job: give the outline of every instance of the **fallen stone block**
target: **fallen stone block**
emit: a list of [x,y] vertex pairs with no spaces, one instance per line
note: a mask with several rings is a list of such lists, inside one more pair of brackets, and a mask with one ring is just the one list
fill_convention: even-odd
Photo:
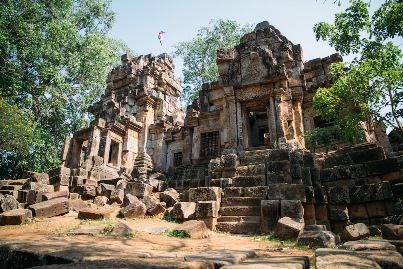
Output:
[[134,202],[139,201],[139,199],[137,197],[130,194],[126,194],[124,197],[123,202],[121,206],[124,207],[125,207]]
[[70,201],[66,198],[57,198],[55,199],[54,199],[35,204],[31,205],[27,208],[32,211],[33,216],[40,219],[43,218],[51,217],[64,214],[69,212],[69,203]]
[[288,217],[284,217],[280,219],[279,220],[275,229],[275,235],[281,239],[285,240],[290,239],[297,239],[298,237],[301,233],[304,227],[304,223],[297,222]]
[[373,268],[382,269],[374,260],[357,253],[355,251],[341,250],[329,248],[320,248],[315,251],[315,260],[316,268],[321,269],[321,268],[334,269],[340,268],[359,269],[375,269]]
[[386,240],[371,240],[366,239],[362,240],[352,241],[345,242],[342,246],[341,244],[340,248],[345,249],[357,251],[372,250],[376,251],[383,250],[387,250],[396,251],[396,247]]
[[337,221],[341,221],[348,220],[349,218],[347,207],[346,205],[330,205],[328,206],[329,212],[329,219],[332,220]]
[[142,202],[140,201],[136,201],[123,208],[119,211],[120,216],[127,218],[143,218],[147,211],[146,205]]
[[196,218],[196,203],[194,202],[179,202],[175,204],[173,209],[172,212],[172,216],[174,219],[183,220],[187,220]]
[[365,224],[361,223],[359,223],[355,224],[346,226],[341,234],[341,240],[346,241],[354,241],[369,237],[370,236],[370,232],[368,228]]
[[122,204],[124,200],[125,195],[124,191],[125,193],[124,189],[114,189],[116,190],[112,191],[110,198],[110,202],[112,203],[115,202],[119,204]]
[[201,187],[199,188],[193,188],[189,189],[189,202],[210,201],[216,201],[218,205],[221,201],[221,197],[222,189],[218,187]]
[[157,203],[154,207],[148,210],[148,212],[152,215],[157,215],[164,214],[166,210],[166,209],[161,203]]
[[270,257],[257,257],[252,259],[248,259],[239,264],[231,265],[226,265],[219,268],[224,269],[253,269],[251,268],[258,269],[309,269],[310,265],[309,258],[305,256],[283,256],[277,257],[274,256]]
[[208,217],[217,218],[218,216],[218,211],[217,202],[215,201],[199,201],[198,203],[197,201],[196,212],[196,217],[199,218],[210,218]]
[[0,214],[0,225],[19,225],[25,222],[27,219],[32,217],[32,213],[30,210],[24,209],[15,209]]
[[210,261],[214,264],[214,268],[225,268],[225,266],[237,266],[242,264],[242,262],[248,261],[256,256],[255,251],[251,250],[211,250],[199,253],[192,253],[185,256],[184,255],[184,259],[193,261],[202,260],[206,261]]
[[382,224],[381,226],[382,238],[390,240],[403,240],[403,225],[386,224]]
[[133,229],[132,229],[126,224],[120,221],[117,221],[114,225],[111,232],[111,235],[118,236],[127,236],[134,233]]
[[196,239],[200,239],[209,237],[209,231],[204,222],[195,220],[191,220],[185,222],[174,229],[176,231],[183,232],[189,236],[191,238]]
[[97,195],[101,196],[105,196],[109,199],[111,195],[115,188],[115,186],[113,185],[104,183],[100,183],[98,187],[96,189]]
[[336,247],[340,242],[340,238],[331,231],[327,231],[325,225],[306,225],[303,232],[302,232],[298,238],[298,245],[313,247],[324,247],[329,248]]
[[278,221],[280,214],[280,201],[278,200],[261,200],[261,232],[264,233],[268,233],[274,231]]
[[102,206],[101,207],[107,204],[108,200],[109,199],[105,196],[98,196],[94,198],[94,204],[98,206]]
[[28,178],[28,181],[33,182],[39,182],[43,184],[49,184],[49,175],[46,173],[40,173],[28,171],[25,171],[23,177],[24,178]]
[[46,201],[49,200],[63,197],[68,198],[69,192],[67,191],[57,191],[59,192],[43,193],[42,196],[42,201]]
[[139,198],[142,198],[148,196],[152,193],[153,188],[151,185],[140,182],[128,182],[126,186],[125,193],[126,194],[131,194]]
[[75,212],[79,212],[81,209],[88,208],[88,204],[82,200],[80,199],[69,200],[69,209],[75,211]]
[[165,202],[167,206],[167,207],[171,207],[179,201],[179,194],[175,189],[171,188],[170,188],[159,194],[160,195],[159,197],[161,202]]
[[11,195],[1,195],[0,193],[0,213],[6,212],[11,210],[18,209],[19,207],[19,203],[15,197]]
[[109,212],[108,212],[104,209],[88,208],[83,209],[79,210],[78,214],[78,218],[81,219],[90,219],[94,220],[99,219],[104,219],[109,217],[110,216]]
[[304,209],[300,200],[281,200],[281,209],[280,218],[283,217],[289,217],[293,219],[296,219],[300,220],[303,218],[304,214]]
[[145,182],[148,184],[152,186],[154,192],[161,192],[165,191],[168,187],[168,185],[165,181],[154,179],[149,179]]

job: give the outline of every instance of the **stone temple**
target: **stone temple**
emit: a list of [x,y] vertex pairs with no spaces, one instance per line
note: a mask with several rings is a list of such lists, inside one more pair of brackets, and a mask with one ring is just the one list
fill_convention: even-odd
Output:
[[337,78],[328,72],[331,64],[342,60],[338,54],[306,61],[304,60],[301,46],[290,41],[268,22],[262,22],[257,25],[254,31],[243,36],[235,48],[217,51],[218,80],[203,85],[198,98],[183,111],[178,99],[181,92],[180,82],[174,75],[173,59],[167,54],[134,57],[122,55],[122,65],[112,70],[107,78],[107,88],[99,101],[88,109],[95,116],[89,127],[81,130],[66,139],[60,166],[39,177],[31,174],[23,187],[1,186],[18,198],[19,203],[28,203],[38,213],[44,198],[64,196],[69,201],[79,198],[86,200],[123,203],[125,195],[132,194],[147,204],[147,212],[168,213],[180,220],[196,219],[204,221],[209,228],[236,233],[267,233],[276,229],[281,218],[288,217],[306,225],[323,225],[337,233],[350,223],[364,223],[368,225],[402,222],[403,164],[403,152],[391,152],[387,136],[381,130],[365,125],[367,143],[355,145],[347,145],[326,155],[311,152],[305,147],[304,133],[316,127],[323,128],[331,124],[322,120],[312,109],[312,99],[318,87],[330,87]]

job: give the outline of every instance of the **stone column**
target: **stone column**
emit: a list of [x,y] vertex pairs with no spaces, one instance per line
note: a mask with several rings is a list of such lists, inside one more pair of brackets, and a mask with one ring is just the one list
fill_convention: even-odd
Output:
[[297,100],[293,99],[292,103],[293,119],[294,136],[299,142],[302,146],[304,146],[304,142],[303,135],[304,131],[302,119],[302,113],[301,100],[299,97]]
[[276,118],[276,111],[274,102],[274,98],[272,95],[269,100],[269,103],[267,108],[268,118],[268,122],[270,133],[270,142],[271,144],[275,144],[277,141],[277,137]]
[[226,108],[224,108],[221,117],[222,122],[222,126],[225,126],[223,131],[224,131],[223,139],[222,144],[224,144],[226,148],[230,148],[237,149],[237,131],[238,133],[237,126],[237,110],[236,106],[237,106],[233,87],[224,87],[224,91],[226,95]]
[[103,156],[99,154],[101,139],[101,132],[104,127],[105,129],[105,120],[99,118],[94,121],[92,132],[89,134],[88,141],[87,153],[86,154],[88,159],[91,156],[98,156],[96,155]]

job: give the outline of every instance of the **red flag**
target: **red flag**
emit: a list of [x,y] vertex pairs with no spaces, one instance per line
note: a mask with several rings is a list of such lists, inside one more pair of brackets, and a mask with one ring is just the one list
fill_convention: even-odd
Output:
[[165,32],[164,31],[160,31],[158,34],[158,38],[161,45],[162,46],[163,35]]

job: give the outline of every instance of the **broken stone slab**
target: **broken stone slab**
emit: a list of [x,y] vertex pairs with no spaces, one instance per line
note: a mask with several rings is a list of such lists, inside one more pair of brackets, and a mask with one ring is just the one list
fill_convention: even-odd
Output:
[[161,202],[165,202],[167,206],[167,207],[171,207],[179,201],[179,194],[175,189],[171,188],[170,188],[159,194],[160,195],[159,197]]
[[68,198],[69,192],[67,191],[59,191],[57,192],[43,193],[42,196],[42,201],[45,201],[62,197]]
[[155,179],[149,178],[151,179],[146,180],[146,183],[152,186],[154,192],[161,192],[165,191],[168,187],[168,184],[164,181],[156,179]]
[[147,211],[146,205],[142,202],[140,201],[136,201],[123,208],[119,211],[120,216],[127,218],[143,218]]
[[386,240],[356,240],[358,241],[353,241],[345,242],[342,246],[341,244],[340,248],[345,249],[357,251],[372,250],[377,250],[375,251],[382,250],[387,250],[396,251],[396,247]]
[[183,232],[189,236],[191,238],[196,239],[200,239],[209,237],[209,231],[204,222],[203,221],[193,220],[189,220],[178,226],[174,229],[176,231]]
[[332,231],[327,231],[325,225],[306,225],[304,230],[299,236],[297,241],[298,245],[313,247],[325,247],[329,248],[336,247],[340,242],[339,236],[335,235]]
[[69,202],[71,201],[66,198],[57,198],[55,199],[54,199],[35,204],[29,206],[28,209],[32,210],[33,217],[40,218],[38,219],[51,217],[64,214],[69,212]]
[[354,251],[342,250],[335,249],[329,248],[320,248],[315,251],[315,262],[316,268],[321,269],[337,269],[341,268],[358,269],[381,269],[381,266],[372,259],[361,255]]
[[152,234],[160,234],[165,232],[168,231],[168,227],[164,226],[146,226],[144,227],[138,227],[137,230]]
[[43,192],[41,191],[33,190],[29,190],[27,194],[26,204],[30,205],[42,202],[43,194]]
[[141,198],[148,196],[152,193],[153,188],[151,185],[143,183],[143,182],[136,181],[134,182],[128,182],[126,186],[125,193],[126,194],[131,194],[136,197]]
[[113,190],[110,197],[110,201],[111,203],[115,202],[119,204],[122,204],[124,200],[125,194],[125,193],[124,189],[117,189]]
[[19,209],[19,203],[15,197],[11,195],[1,195],[0,193],[0,213],[6,212],[12,210]]
[[109,199],[111,195],[115,188],[115,186],[110,184],[102,183],[100,183],[96,189],[97,195],[100,196],[105,196]]
[[172,216],[174,219],[183,220],[187,220],[196,218],[196,203],[194,202],[179,202],[175,204],[173,209],[172,212]]
[[123,202],[121,206],[124,207],[125,207],[132,203],[136,201],[140,201],[139,200],[137,197],[130,194],[126,194],[124,197]]
[[220,250],[211,250],[199,253],[192,253],[184,256],[184,259],[189,260],[199,260],[210,261],[214,263],[215,268],[225,268],[225,266],[231,266],[239,264],[250,259],[254,258],[256,255],[255,251],[251,250],[228,250],[222,249]]
[[403,225],[386,224],[382,224],[381,226],[382,238],[390,240],[403,240]]
[[111,232],[111,235],[118,236],[126,236],[134,233],[133,229],[132,229],[126,224],[120,221],[117,221],[114,225]]
[[363,223],[356,223],[358,224],[349,225],[344,228],[342,232],[340,237],[342,241],[354,241],[369,237],[370,236],[370,232],[367,226]]
[[80,199],[73,199],[75,200],[70,200],[69,205],[69,209],[75,211],[75,212],[79,212],[81,209],[88,208],[88,204],[82,200]]
[[161,203],[157,203],[154,207],[148,210],[148,211],[150,214],[155,216],[156,215],[161,215],[161,217],[162,217],[166,210],[166,209]]
[[91,185],[83,185],[81,186],[77,186],[78,193],[83,196],[88,197],[96,197],[97,193],[96,191],[96,187]]
[[98,206],[102,206],[101,207],[107,204],[108,202],[108,198],[105,196],[98,196],[94,198],[94,204]]
[[32,213],[30,210],[24,209],[14,209],[0,214],[0,225],[19,225],[23,223],[28,219],[32,217]]
[[291,239],[297,239],[300,234],[301,234],[304,227],[304,223],[301,223],[294,220],[288,217],[284,217],[278,220],[275,230],[275,235],[279,238],[284,240]]
[[241,263],[234,265],[227,265],[220,268],[222,269],[269,269],[309,269],[310,265],[309,258],[305,256],[286,256],[276,257],[258,257],[246,260]]
[[49,175],[46,173],[40,173],[28,171],[25,171],[23,174],[23,178],[27,178],[29,182],[38,182],[44,184],[49,184]]
[[104,209],[90,208],[87,208],[79,210],[78,214],[78,218],[81,219],[90,219],[94,220],[99,219],[104,219],[109,217],[110,215],[110,213]]
[[147,211],[148,211],[153,208],[157,205],[158,201],[155,197],[151,196],[145,196],[142,200],[142,202],[146,205]]
[[78,227],[80,228],[70,231],[66,232],[67,235],[92,235],[94,236],[100,234],[104,229],[104,227],[85,226],[84,226],[82,227]]

